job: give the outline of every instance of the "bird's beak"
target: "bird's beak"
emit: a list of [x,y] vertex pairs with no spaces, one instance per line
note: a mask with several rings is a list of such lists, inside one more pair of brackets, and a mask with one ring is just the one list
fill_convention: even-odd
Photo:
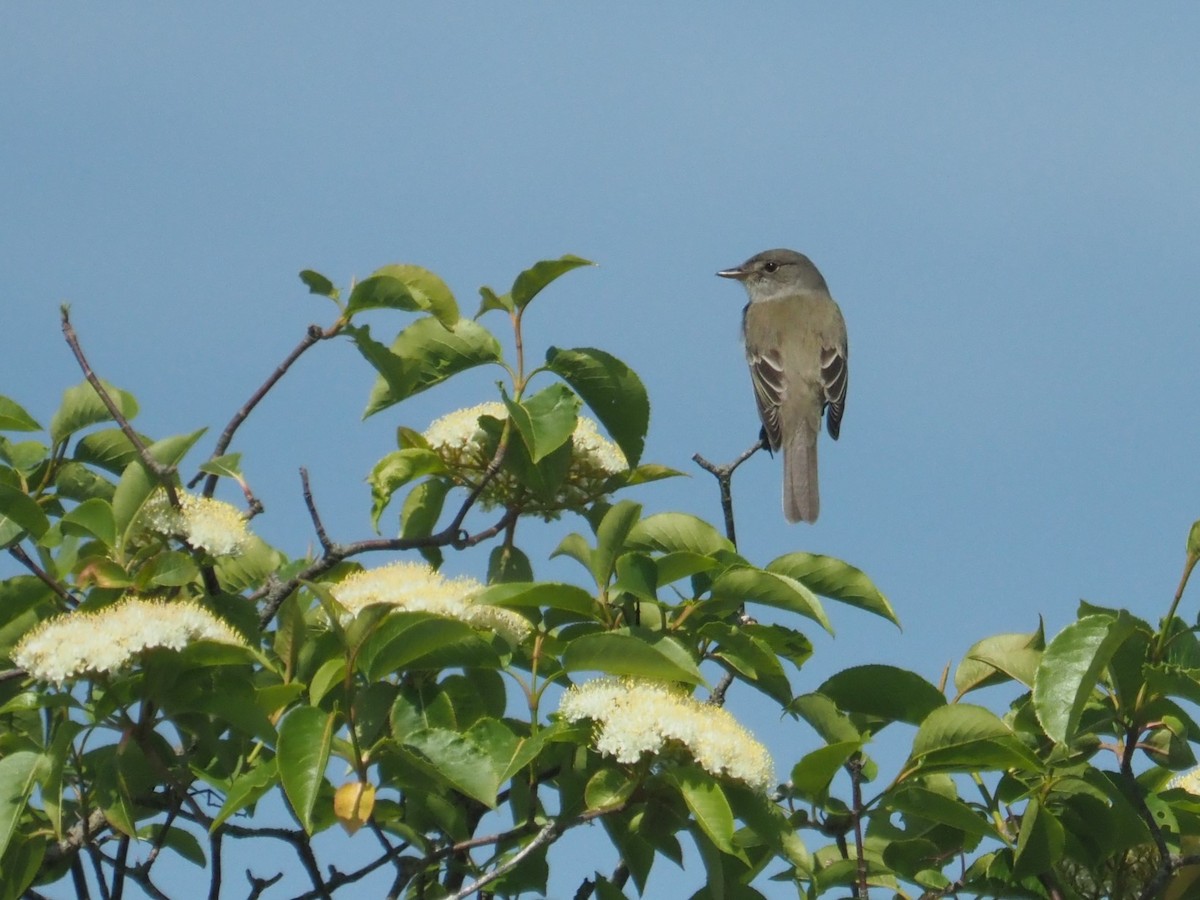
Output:
[[715,274],[720,277],[738,280],[744,280],[748,275],[747,271],[740,267],[733,268],[719,271]]

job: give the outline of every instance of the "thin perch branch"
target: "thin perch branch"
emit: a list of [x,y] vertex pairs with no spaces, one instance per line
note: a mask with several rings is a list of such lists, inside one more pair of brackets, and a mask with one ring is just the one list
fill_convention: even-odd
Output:
[[693,461],[717,478],[720,490],[720,498],[725,521],[726,534],[731,543],[737,544],[733,512],[731,488],[732,477],[737,468],[760,449],[767,449],[765,438],[761,438],[732,462],[720,466],[710,462],[698,453],[693,456]]

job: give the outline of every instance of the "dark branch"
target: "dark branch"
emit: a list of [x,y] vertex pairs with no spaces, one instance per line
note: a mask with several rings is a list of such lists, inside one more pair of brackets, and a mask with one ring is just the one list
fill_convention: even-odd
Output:
[[9,548],[9,553],[63,600],[69,607],[73,608],[78,605],[78,601],[63,586],[37,565],[19,545],[15,545]]
[[173,467],[163,465],[150,454],[149,450],[92,369],[83,352],[76,333],[70,322],[68,308],[64,305],[61,310],[62,330],[65,338],[87,380],[96,392],[114,420],[137,451],[144,466],[162,482],[168,493],[172,506],[178,509],[179,501],[169,477],[174,471]]
[[693,461],[717,478],[720,490],[720,498],[725,522],[726,536],[736,546],[736,536],[733,512],[731,489],[732,477],[737,468],[759,450],[768,448],[764,437],[756,442],[732,462],[720,466],[710,462],[698,453],[693,456]]
[[[300,357],[305,352],[320,341],[336,336],[341,329],[336,324],[327,330],[313,324],[308,327],[305,336],[237,412],[226,426],[218,440],[209,459],[218,458],[226,452],[237,430],[257,405]],[[209,474],[202,490],[202,496],[211,497],[215,490],[218,479],[217,475]],[[202,476],[198,475],[188,484],[193,488]]]

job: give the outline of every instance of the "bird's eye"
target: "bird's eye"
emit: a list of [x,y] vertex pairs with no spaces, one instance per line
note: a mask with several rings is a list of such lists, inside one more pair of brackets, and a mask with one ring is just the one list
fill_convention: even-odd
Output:
[[778,270],[779,264],[773,261],[768,261],[763,266],[764,270],[768,273],[773,273]]

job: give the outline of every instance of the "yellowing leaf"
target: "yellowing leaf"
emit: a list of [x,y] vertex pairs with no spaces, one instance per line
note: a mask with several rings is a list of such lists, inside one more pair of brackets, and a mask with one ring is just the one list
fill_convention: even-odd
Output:
[[369,818],[373,809],[375,798],[375,787],[369,783],[351,782],[341,786],[336,792],[334,798],[334,814],[349,835],[355,834]]

